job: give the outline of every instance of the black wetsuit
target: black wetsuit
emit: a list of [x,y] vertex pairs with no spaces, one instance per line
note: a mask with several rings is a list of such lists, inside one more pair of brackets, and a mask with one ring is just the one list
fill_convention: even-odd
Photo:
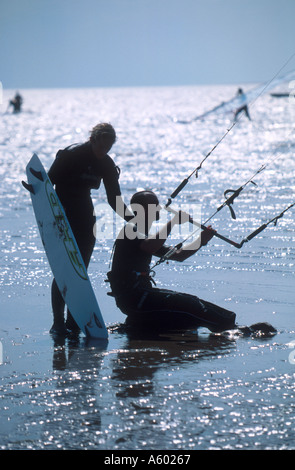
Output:
[[[115,298],[117,305],[126,316],[129,324],[157,327],[177,328],[196,327],[203,326],[214,332],[234,328],[236,315],[232,312],[201,299],[194,295],[163,289],[154,288],[153,279],[150,275],[150,267],[152,256],[140,248],[143,238],[136,237],[132,240],[127,236],[121,234],[115,243],[111,270],[108,275],[112,290],[112,294]],[[171,247],[164,246],[157,252],[156,256],[163,256]]]
[[23,101],[22,97],[18,94],[16,94],[15,98],[12,100],[10,100],[9,104],[13,106],[14,110],[12,111],[15,113],[17,113],[21,111],[21,108]]
[[[94,228],[95,220],[94,209],[91,197],[91,189],[98,189],[103,180],[109,205],[115,210],[116,206],[116,197],[121,195],[119,183],[119,171],[112,159],[107,155],[101,159],[97,159],[92,150],[91,142],[86,143],[69,147],[63,150],[59,150],[53,163],[48,173],[50,179],[65,210],[68,219],[85,264],[88,267],[95,243]],[[54,280],[52,288],[52,300],[55,322],[63,322],[63,315],[64,303]]]

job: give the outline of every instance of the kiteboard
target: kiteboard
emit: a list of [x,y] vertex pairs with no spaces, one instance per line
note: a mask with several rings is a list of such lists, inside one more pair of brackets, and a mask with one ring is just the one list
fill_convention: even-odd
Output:
[[70,312],[83,333],[88,337],[98,339],[108,339],[108,333],[81,254],[63,208],[48,176],[38,156],[34,154],[27,165],[26,170],[28,182],[22,182],[23,186],[30,192],[33,207],[41,238],[51,269],[61,294]]

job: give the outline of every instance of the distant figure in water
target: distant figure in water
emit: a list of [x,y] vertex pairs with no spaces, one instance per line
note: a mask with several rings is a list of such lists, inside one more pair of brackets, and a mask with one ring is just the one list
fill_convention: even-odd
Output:
[[9,108],[11,105],[14,109],[13,110],[14,113],[17,113],[21,111],[21,107],[23,103],[23,98],[17,91],[15,97],[11,100],[9,102]]
[[239,88],[237,92],[237,97],[241,98],[240,99],[241,106],[235,111],[234,120],[235,121],[237,121],[237,118],[240,113],[244,111],[244,112],[250,121],[251,119],[251,117],[250,117],[248,108],[247,103],[246,96],[242,89],[243,88]]

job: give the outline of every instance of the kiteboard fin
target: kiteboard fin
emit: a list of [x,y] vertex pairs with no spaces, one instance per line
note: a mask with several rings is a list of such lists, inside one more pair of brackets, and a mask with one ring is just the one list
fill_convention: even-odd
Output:
[[43,182],[44,180],[43,176],[41,171],[37,171],[31,167],[30,166],[30,171],[34,177],[35,176],[38,179]]
[[27,183],[24,181],[22,181],[22,183],[23,187],[29,191],[30,193],[35,194],[35,193],[34,189],[32,185]]

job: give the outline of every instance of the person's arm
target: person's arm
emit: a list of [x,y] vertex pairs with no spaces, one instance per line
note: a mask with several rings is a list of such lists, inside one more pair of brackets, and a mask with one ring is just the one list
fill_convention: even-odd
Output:
[[121,217],[125,220],[129,221],[134,218],[134,214],[129,210],[124,201],[122,197],[119,182],[119,173],[114,163],[111,164],[109,163],[108,169],[103,177],[103,181],[105,188],[106,193],[108,202],[112,209]]
[[175,261],[182,262],[190,257],[194,254],[203,246],[207,245],[207,243],[211,240],[215,233],[211,226],[208,226],[207,229],[202,231],[200,236],[195,240],[189,244],[182,248],[178,250],[172,255],[170,259]]
[[143,240],[140,246],[141,249],[152,255],[158,252],[162,247],[170,234],[173,227],[179,224],[180,216],[177,214],[154,235],[150,236]]
[[[135,216],[134,215],[128,208],[125,203],[121,194],[116,196],[116,201],[115,208],[113,208],[115,212],[127,222],[131,221]],[[111,203],[108,201],[111,206],[112,207]]]

